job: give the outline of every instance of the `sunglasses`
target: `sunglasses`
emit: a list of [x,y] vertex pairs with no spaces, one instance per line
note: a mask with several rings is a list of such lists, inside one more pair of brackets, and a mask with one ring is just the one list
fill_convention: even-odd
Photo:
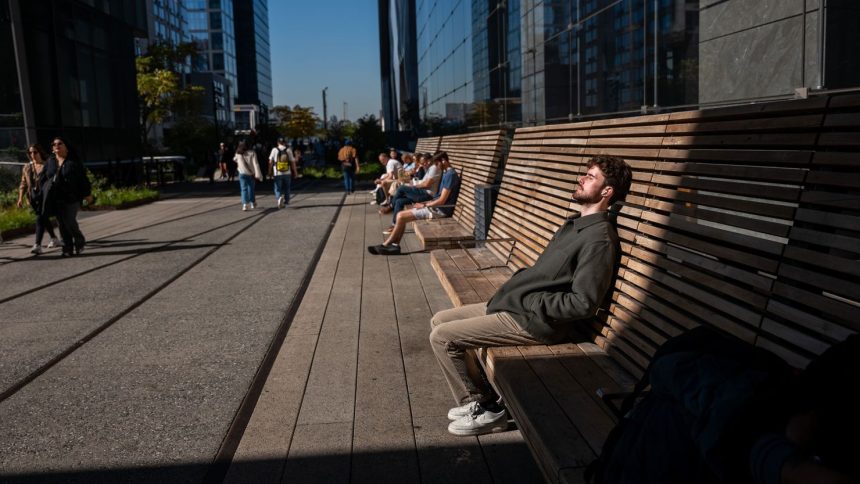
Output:
[[65,144],[62,142],[54,142],[50,145],[53,146],[62,146]]
[[38,153],[38,151],[30,150],[29,149],[28,154],[34,154]]

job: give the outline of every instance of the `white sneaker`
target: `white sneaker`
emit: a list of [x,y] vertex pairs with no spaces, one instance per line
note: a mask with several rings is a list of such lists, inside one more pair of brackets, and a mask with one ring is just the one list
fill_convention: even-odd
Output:
[[278,208],[281,209],[285,207],[285,198],[284,196],[280,196],[278,200]]
[[249,209],[247,204],[243,204],[242,207],[242,211],[248,211],[248,209]]
[[450,409],[447,415],[449,420],[455,421],[464,416],[470,415],[475,412],[476,408],[479,404],[477,401],[472,401],[460,406],[456,407]]
[[372,205],[376,205],[378,203],[374,200],[373,200],[368,204]]
[[250,205],[251,210],[252,209],[256,209],[257,207],[256,203],[254,202],[253,201]]
[[47,244],[47,248],[53,248],[60,247],[63,245],[61,241],[60,240],[56,238],[52,238],[48,245]]
[[43,253],[42,247],[38,244],[34,244],[30,252],[33,254],[38,255]]
[[504,408],[499,412],[491,412],[478,405],[474,412],[449,423],[448,429],[449,433],[460,436],[471,436],[504,431],[508,428],[507,412]]

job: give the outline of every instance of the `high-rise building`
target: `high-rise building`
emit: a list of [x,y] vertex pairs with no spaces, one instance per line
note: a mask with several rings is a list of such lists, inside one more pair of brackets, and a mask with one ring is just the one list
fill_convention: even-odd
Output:
[[[190,41],[185,5],[182,0],[146,0],[146,17],[148,36],[138,40],[138,55],[145,53],[147,45],[158,43],[174,45]],[[185,72],[190,72],[190,59],[188,65],[182,67]]]
[[418,60],[416,46],[416,23],[415,0],[378,0],[380,35],[381,81],[382,92],[383,124],[386,131],[409,131],[417,129],[419,122],[419,103]]
[[[200,53],[192,64],[192,71],[202,73],[211,73],[224,78],[228,81],[226,99],[229,104],[226,108],[229,114],[235,101],[235,97],[238,87],[235,33],[234,29],[233,0],[183,0],[187,15],[187,24],[191,40],[197,43]],[[232,123],[232,115],[226,119],[219,119],[218,123]]]
[[238,88],[235,93],[238,104],[251,104],[267,108],[272,106],[273,98],[267,0],[233,0],[234,25],[237,62],[237,68]]
[[234,115],[237,130],[250,131],[261,121],[268,119],[268,110],[273,103],[271,64],[268,19],[268,0],[234,0],[234,19],[236,39],[238,89],[235,94],[236,104]]
[[[401,42],[409,43],[415,31],[419,108],[425,126],[456,129],[479,129],[497,126],[513,127],[720,105],[767,101],[805,95],[811,91],[860,86],[860,59],[847,47],[860,42],[860,8],[849,2],[800,2],[752,3],[739,0],[552,0],[415,0],[415,9],[394,8],[398,0],[379,0],[383,97],[382,101],[387,130],[399,114],[390,107],[402,104],[404,92],[397,84],[396,65],[410,65],[408,50],[398,49],[399,56],[391,54]],[[408,24],[413,11],[417,30],[391,28]]]
[[23,149],[28,142],[39,142],[47,146],[53,136],[64,135],[77,149],[87,162],[134,158],[140,154],[140,134],[135,72],[135,38],[146,34],[145,4],[131,0],[43,0],[30,2],[3,0],[0,4],[0,63],[5,66],[0,75],[0,149],[12,147]]

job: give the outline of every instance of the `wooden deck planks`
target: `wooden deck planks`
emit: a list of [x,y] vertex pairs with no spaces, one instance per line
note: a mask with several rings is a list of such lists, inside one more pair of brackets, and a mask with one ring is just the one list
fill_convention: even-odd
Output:
[[[441,482],[541,482],[540,474],[518,431],[479,439],[448,435],[446,413],[453,401],[429,346],[429,321],[433,313],[451,306],[430,266],[428,253],[418,252],[397,257],[366,256],[366,246],[380,241],[383,219],[363,202],[343,208],[331,235],[254,413],[227,482],[351,482]],[[413,233],[402,241],[405,251],[418,249]],[[349,198],[359,201],[367,196],[359,195]]]

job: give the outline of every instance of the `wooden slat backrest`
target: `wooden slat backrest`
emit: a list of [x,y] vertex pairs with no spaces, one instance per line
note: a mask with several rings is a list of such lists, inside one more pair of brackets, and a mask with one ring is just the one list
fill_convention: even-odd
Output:
[[830,100],[814,155],[804,181],[799,202],[780,264],[757,344],[778,354],[796,366],[802,367],[831,345],[860,330],[860,94],[833,96]]
[[809,167],[814,157],[826,107],[826,97],[753,106],[669,114],[661,148],[636,226],[628,227],[635,235],[635,244],[626,247],[605,325],[596,341],[636,376],[641,373],[656,348],[668,338],[699,324],[710,324],[751,343],[757,343]]
[[503,153],[505,142],[505,130],[493,130],[493,131],[447,136],[443,137],[440,143],[440,150],[447,152],[451,165],[460,173],[461,183],[458,200],[455,207],[454,218],[464,226],[470,228],[475,226],[475,186],[493,183],[495,179]]
[[[608,310],[601,313],[604,325],[594,325],[595,341],[635,375],[640,375],[654,351],[666,339],[700,324],[711,324],[746,341],[766,347],[798,366],[858,327],[860,283],[858,265],[860,214],[857,201],[860,140],[857,98],[840,96],[736,107],[517,129],[512,143],[490,232],[491,239],[513,238],[517,241],[509,266],[513,269],[531,265],[565,218],[580,209],[569,197],[590,156],[605,154],[624,157],[635,171],[633,186],[618,215],[618,229],[622,244],[622,263]],[[509,245],[495,244],[497,254],[506,258]]]
[[429,137],[419,138],[417,141],[415,151],[417,153],[427,153],[434,154],[439,148],[441,137],[438,136],[434,137]]
[[[579,206],[570,199],[579,178],[586,170],[586,162],[591,155],[615,150],[623,153],[627,160],[636,168],[634,185],[627,204],[632,208],[644,196],[659,149],[662,131],[665,127],[665,115],[594,121],[539,127],[521,128],[516,131],[506,165],[490,231],[490,239],[514,239],[516,243],[513,248],[509,265],[513,269],[530,266],[546,246],[549,240],[566,218],[578,212]],[[506,258],[510,244],[490,244],[500,257]],[[630,208],[626,207],[619,216],[619,220],[625,219]]]

